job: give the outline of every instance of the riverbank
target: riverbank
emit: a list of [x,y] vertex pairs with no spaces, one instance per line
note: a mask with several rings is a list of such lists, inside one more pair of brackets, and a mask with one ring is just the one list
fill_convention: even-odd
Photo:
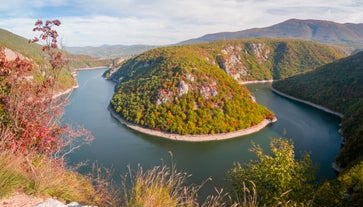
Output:
[[324,111],[331,114],[335,115],[341,118],[343,118],[343,114],[338,112],[333,111],[323,106],[316,104],[313,103],[305,100],[294,97],[279,91],[273,87],[271,88],[273,92],[287,98],[303,103],[311,106]]
[[195,142],[218,141],[223,140],[230,139],[255,133],[261,130],[271,123],[275,123],[278,119],[269,120],[265,119],[260,123],[252,127],[232,132],[215,134],[197,135],[183,135],[165,132],[155,130],[143,127],[139,125],[129,122],[125,120],[118,114],[113,110],[111,106],[108,106],[108,110],[110,111],[110,114],[122,124],[136,131],[146,134],[159,137],[178,141]]
[[271,80],[262,80],[248,81],[239,81],[239,84],[244,85],[249,84],[264,83],[271,83],[275,80],[269,79]]
[[[343,114],[338,112],[333,111],[327,108],[317,104],[315,104],[311,102],[301,99],[291,96],[279,91],[276,89],[272,87],[272,91],[277,94],[284,97],[297,101],[311,106],[324,111],[331,114],[338,116],[338,117],[343,118]],[[340,173],[343,169],[335,162],[332,163],[332,167],[336,172]],[[342,144],[344,143],[344,139],[342,136]],[[340,134],[341,129],[338,131]]]
[[54,99],[64,95],[69,94],[75,89],[79,87],[79,86],[77,82],[75,83],[77,84],[72,87],[64,91],[59,92],[54,94],[52,97]]
[[93,67],[79,68],[75,69],[75,71],[91,70],[102,69],[109,68],[109,66],[96,66],[98,67]]

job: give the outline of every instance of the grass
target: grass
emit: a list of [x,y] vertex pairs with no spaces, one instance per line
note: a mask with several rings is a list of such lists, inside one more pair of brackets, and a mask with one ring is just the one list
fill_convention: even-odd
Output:
[[71,170],[67,169],[55,162],[55,161],[40,155],[27,155],[29,156],[15,155],[10,152],[0,152],[0,198],[8,196],[17,191],[22,191],[27,194],[43,197],[55,197],[66,202],[76,201],[82,204],[95,204],[101,199],[97,196],[96,191],[92,184],[91,180]]
[[2,198],[7,196],[11,194],[20,186],[21,186],[26,183],[26,178],[23,176],[18,167],[19,166],[21,165],[21,159],[18,157],[5,153],[1,153],[0,158],[0,164],[1,168],[0,171],[0,198]]
[[123,206],[128,207],[134,206],[151,207],[171,207],[175,206],[186,207],[212,207],[237,206],[235,205],[228,205],[227,194],[223,194],[223,190],[216,190],[216,195],[209,195],[204,202],[199,203],[198,192],[209,179],[199,185],[192,184],[188,184],[188,179],[191,175],[187,173],[178,171],[173,163],[170,168],[164,164],[160,166],[155,166],[151,169],[145,171],[139,164],[137,171],[133,171],[129,166],[129,171],[126,175],[122,176],[123,180],[121,189],[124,189],[122,193]]
[[[92,176],[84,176],[77,173],[73,170],[66,168],[53,160],[40,155],[20,156],[6,151],[0,153],[0,198],[6,197],[17,191],[40,197],[52,197],[65,202],[75,201],[83,205],[87,205],[127,207],[225,207],[250,207],[267,206],[259,203],[258,194],[256,186],[252,181],[248,188],[243,182],[243,196],[237,196],[243,200],[233,200],[229,194],[217,189],[215,195],[209,195],[203,202],[198,196],[198,192],[209,179],[198,185],[188,183],[188,179],[191,175],[187,173],[178,171],[173,163],[170,168],[164,164],[145,170],[139,165],[137,170],[132,170],[129,166],[129,172],[122,176],[121,187],[114,184],[111,179],[112,171],[99,167],[96,163],[93,167]],[[290,200],[285,201],[284,196],[290,192],[286,192],[278,198],[277,197],[273,207],[297,206],[306,207],[311,206],[311,203],[297,203]]]

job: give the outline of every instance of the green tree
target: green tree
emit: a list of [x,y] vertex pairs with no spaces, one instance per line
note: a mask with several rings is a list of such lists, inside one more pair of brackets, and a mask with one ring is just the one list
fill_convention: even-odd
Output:
[[282,198],[284,201],[288,200],[294,202],[305,202],[312,199],[313,191],[313,186],[310,182],[314,179],[315,168],[312,164],[309,154],[305,154],[301,156],[300,160],[295,160],[294,146],[292,141],[280,138],[271,139],[270,146],[273,155],[264,154],[262,148],[254,143],[253,146],[250,150],[257,155],[258,160],[250,161],[244,168],[240,163],[236,163],[234,168],[228,172],[228,180],[230,181],[237,196],[237,200],[243,199],[243,183],[255,182],[260,201],[268,206],[273,205],[278,200]]

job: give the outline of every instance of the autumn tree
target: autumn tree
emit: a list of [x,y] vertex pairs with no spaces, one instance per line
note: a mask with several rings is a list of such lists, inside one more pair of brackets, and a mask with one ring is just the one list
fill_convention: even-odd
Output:
[[[67,63],[62,57],[62,53],[58,48],[57,38],[59,37],[57,31],[52,27],[61,25],[59,20],[48,21],[44,22],[39,19],[35,24],[34,32],[41,32],[39,36],[29,41],[32,43],[41,42],[43,45],[42,50],[47,55],[49,64],[43,65],[36,69],[31,61],[17,57],[14,61],[8,61],[4,53],[0,52],[0,132],[0,147],[3,149],[9,149],[17,153],[27,154],[35,152],[51,156],[59,153],[64,147],[69,147],[67,151],[72,151],[80,145],[73,145],[78,138],[83,138],[84,141],[89,142],[92,138],[91,134],[82,127],[75,128],[65,125],[60,125],[60,119],[63,113],[63,109],[67,101],[66,97],[55,97],[55,89],[56,84],[60,84],[57,78],[59,73]],[[34,78],[34,74],[38,74],[39,78]]]

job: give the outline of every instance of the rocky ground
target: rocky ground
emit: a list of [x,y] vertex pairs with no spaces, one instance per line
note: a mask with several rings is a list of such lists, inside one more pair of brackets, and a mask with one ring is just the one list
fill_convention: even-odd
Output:
[[[67,204],[67,205],[57,200],[50,198],[46,199],[32,196],[21,193],[17,193],[7,198],[1,199],[0,200],[0,207],[82,207],[81,205],[77,204],[79,203],[74,202]],[[83,207],[87,207],[88,206],[83,206]]]

